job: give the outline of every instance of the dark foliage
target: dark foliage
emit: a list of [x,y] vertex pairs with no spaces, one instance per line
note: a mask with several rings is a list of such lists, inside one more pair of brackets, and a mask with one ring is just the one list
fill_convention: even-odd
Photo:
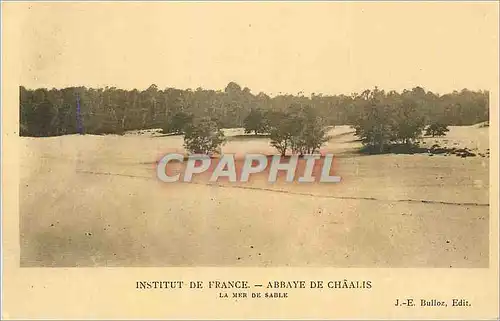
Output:
[[[412,153],[418,148],[418,144],[426,124],[430,124],[429,128],[437,130],[427,132],[436,136],[446,133],[448,124],[461,125],[471,125],[488,118],[488,92],[473,92],[466,90],[439,97],[418,87],[410,91],[405,91],[401,94],[393,91],[388,93],[378,89],[368,90],[352,98],[358,103],[353,104],[353,110],[350,120],[354,129],[364,145],[363,151],[371,153],[404,152]],[[467,109],[462,108],[467,104]]]
[[448,126],[442,123],[436,122],[431,124],[426,128],[426,130],[425,135],[435,137],[445,136],[448,131],[449,131]]
[[[367,111],[367,98],[375,92],[369,90],[360,94],[331,96],[314,94],[310,97],[299,95],[283,94],[272,98],[262,92],[254,96],[249,89],[232,82],[222,91],[208,90],[199,88],[195,90],[182,90],[173,88],[159,89],[155,84],[144,90],[124,90],[113,87],[99,88],[72,87],[61,89],[40,89],[30,90],[20,86],[20,135],[25,136],[50,136],[78,133],[76,98],[80,98],[81,120],[84,134],[120,134],[128,130],[162,128],[166,131],[183,132],[180,123],[205,117],[215,120],[220,128],[244,127],[245,123],[248,130],[255,132],[270,131],[263,119],[270,120],[280,112],[286,112],[291,105],[310,106],[324,125],[359,125],[360,115]],[[416,116],[417,120],[424,119],[426,124],[445,120],[445,125],[469,125],[489,120],[488,92],[464,90],[444,95],[438,95],[418,87],[401,93],[378,91],[383,95],[384,105],[375,104],[376,108],[365,116],[374,120],[383,118],[397,106],[409,109],[397,111],[398,117],[406,118]],[[380,141],[393,137],[384,128],[394,125],[385,123],[373,128],[372,137],[365,138]],[[398,140],[411,139],[404,128],[400,128]]]
[[190,153],[195,154],[211,155],[215,153],[220,153],[220,148],[225,142],[224,134],[218,126],[216,122],[207,117],[204,117],[185,127],[184,146]]

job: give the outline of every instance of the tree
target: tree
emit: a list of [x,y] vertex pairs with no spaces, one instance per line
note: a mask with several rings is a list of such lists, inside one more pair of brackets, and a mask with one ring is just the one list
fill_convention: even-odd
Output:
[[318,113],[316,109],[308,105],[304,106],[299,105],[299,106],[292,106],[292,110],[289,116],[294,125],[291,135],[290,142],[292,153],[301,155],[308,154],[313,154],[317,152],[321,146],[329,140],[329,136],[327,134],[327,129]]
[[270,144],[280,152],[281,156],[285,156],[287,151],[291,144],[291,138],[293,135],[294,129],[293,122],[289,116],[283,112],[273,112],[269,114],[270,128],[270,137],[271,141]]
[[[314,94],[309,97],[300,92],[296,95],[280,94],[272,98],[264,93],[254,95],[249,88],[231,82],[221,90],[212,90],[200,88],[195,90],[168,88],[162,90],[154,84],[143,90],[124,90],[112,87],[100,88],[71,87],[59,89],[34,89],[20,88],[20,133],[24,136],[46,136],[72,134],[77,133],[76,96],[80,96],[81,116],[86,134],[118,134],[130,130],[159,128],[168,129],[169,123],[174,122],[173,131],[183,132],[177,125],[188,119],[182,117],[187,114],[199,119],[206,117],[217,119],[221,128],[238,128],[244,126],[252,132],[269,131],[260,127],[260,119],[265,120],[269,119],[268,113],[278,111],[289,113],[290,106],[311,106],[324,125],[354,125],[366,144],[382,150],[389,144],[414,141],[411,128],[404,128],[403,118],[420,120],[424,116],[427,125],[437,122],[449,125],[470,125],[489,121],[489,91],[473,91],[466,89],[442,95],[436,94],[419,87],[400,92],[392,91],[386,93],[380,89],[366,90],[359,94],[329,96],[321,94]],[[408,117],[404,113],[404,108],[408,108]]]
[[221,146],[225,143],[225,139],[223,131],[218,126],[216,122],[207,117],[201,119],[186,127],[186,130],[184,138],[184,147],[190,152],[194,154],[200,154],[209,155],[218,152]]
[[265,117],[263,112],[257,109],[252,109],[248,115],[244,120],[245,133],[250,133],[253,131],[255,135],[259,134],[260,133],[266,133],[268,129],[268,123]]
[[292,135],[290,140],[290,144],[292,149],[292,153],[301,155],[309,154],[313,154],[317,153],[321,146],[327,142],[330,138],[327,134],[326,127],[319,125],[315,126],[311,124],[306,124],[303,128],[298,135]]
[[383,152],[385,148],[395,137],[392,126],[392,122],[391,118],[392,112],[391,107],[386,100],[385,93],[376,89],[373,91],[366,91],[355,98],[358,104],[356,107],[357,116],[353,121],[353,126],[356,131],[356,135],[360,138],[363,144],[368,147],[370,151]]
[[289,148],[293,154],[303,155],[316,153],[321,146],[329,140],[326,127],[314,108],[308,105],[304,106],[297,104],[292,104],[286,112],[277,112],[270,114],[270,119],[271,129],[270,131],[271,145],[277,149],[283,157]]
[[[405,96],[409,92],[404,92],[402,96],[394,92],[388,94],[375,88],[375,90],[363,93],[361,97],[356,97],[360,103],[358,110],[358,116],[354,121],[354,127],[356,131],[356,135],[360,137],[363,144],[367,147],[370,152],[380,153],[384,152],[393,145],[403,144],[405,149],[411,149],[420,137],[425,124],[425,119],[422,113],[418,108],[417,103],[413,100]],[[421,94],[420,90],[415,90],[414,92]]]
[[428,136],[436,137],[445,136],[447,132],[449,132],[448,126],[444,124],[437,122],[433,122],[435,123],[430,124],[426,129],[425,135]]
[[423,116],[419,111],[415,103],[410,100],[403,100],[402,102],[398,103],[394,107],[395,110],[392,114],[392,123],[391,130],[394,135],[393,139],[398,143],[401,143],[408,146],[414,144],[416,140],[420,138],[425,125],[425,120]]

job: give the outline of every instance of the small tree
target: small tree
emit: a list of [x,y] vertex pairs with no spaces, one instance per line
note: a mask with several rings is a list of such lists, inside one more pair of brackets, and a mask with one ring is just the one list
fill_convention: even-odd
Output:
[[415,144],[422,135],[422,131],[425,127],[425,120],[419,111],[416,105],[410,101],[403,101],[403,102],[395,106],[395,110],[392,115],[392,131],[394,134],[394,141],[407,145],[407,146]]
[[322,145],[326,143],[330,138],[327,134],[325,127],[319,125],[317,126],[310,126],[306,125],[301,131],[298,135],[293,135],[291,138],[291,143],[292,153],[301,155],[308,154],[314,154],[320,149]]
[[448,126],[442,123],[435,122],[435,123],[430,124],[426,129],[425,135],[428,136],[436,137],[445,136],[447,132],[449,132]]
[[282,112],[273,112],[269,114],[270,126],[270,136],[271,142],[270,144],[280,152],[281,156],[285,156],[286,152],[291,144],[290,140],[292,136],[293,132],[293,125],[291,120],[288,115]]
[[359,136],[363,144],[368,147],[372,152],[382,153],[394,138],[395,134],[392,130],[392,121],[390,117],[391,114],[390,107],[378,101],[367,101],[358,116],[354,121],[353,126],[356,131],[356,135]]
[[270,131],[271,145],[277,149],[283,157],[290,148],[292,153],[302,155],[315,153],[323,144],[329,140],[327,133],[327,129],[324,125],[321,119],[313,108],[309,106],[292,105],[286,113],[274,112],[270,117]]
[[264,115],[260,110],[256,109],[252,109],[248,115],[244,120],[245,133],[249,133],[254,132],[255,136],[256,135],[260,133],[266,133],[268,129],[268,123]]
[[386,95],[382,92],[376,92],[375,94],[359,100],[359,107],[357,111],[358,115],[353,120],[353,126],[356,131],[356,135],[359,136],[363,144],[370,153],[382,153],[390,149],[395,146],[404,145],[404,150],[411,151],[416,146],[425,126],[424,119],[419,109],[417,104],[412,101],[393,94]]
[[209,118],[202,118],[202,119],[186,127],[184,138],[184,147],[190,152],[194,154],[200,154],[209,155],[220,151],[220,147],[225,143],[225,137],[223,131],[218,127],[217,123]]
[[324,144],[331,138],[327,134],[327,128],[315,109],[307,105],[306,106],[292,107],[291,119],[295,125],[291,137],[291,143],[292,153],[301,155],[308,154],[314,154]]

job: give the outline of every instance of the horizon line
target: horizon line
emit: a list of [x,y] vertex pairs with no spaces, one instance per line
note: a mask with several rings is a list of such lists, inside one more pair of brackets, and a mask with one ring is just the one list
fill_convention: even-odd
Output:
[[[410,91],[417,88],[421,88],[427,93],[432,93],[439,96],[455,93],[455,92],[459,93],[466,90],[468,91],[480,93],[489,93],[491,89],[473,89],[465,87],[460,89],[457,88],[452,90],[446,91],[444,94],[436,91],[437,92],[432,91],[421,85],[417,85],[410,88],[403,88],[398,90],[394,89],[389,90],[375,85],[369,88],[358,91],[353,91],[349,93],[333,93],[311,92],[306,95],[306,91],[299,91],[296,93],[285,92],[271,93],[263,91],[253,92],[251,88],[241,85],[235,81],[229,81],[227,85],[234,83],[241,87],[242,92],[246,87],[252,95],[256,96],[262,93],[272,98],[280,96],[292,96],[310,98],[314,96],[321,96],[325,97],[334,96],[346,96],[348,97],[362,93],[367,90],[373,91],[372,90],[377,89],[386,93],[392,92],[401,93],[405,91]],[[50,91],[51,90],[60,90],[72,88],[98,89],[115,88],[119,90],[131,91],[136,90],[140,92],[145,91],[152,86],[156,86],[160,92],[169,89],[174,89],[184,91],[190,91],[194,92],[200,89],[206,91],[211,91],[223,93],[225,92],[225,88],[220,89],[206,88],[199,86],[195,88],[191,87],[187,88],[183,88],[167,86],[162,89],[159,85],[153,83],[148,86],[141,89],[137,87],[120,87],[112,85],[99,86],[85,85],[73,85],[60,87],[50,86],[29,87],[24,85],[19,85],[19,88],[23,87],[24,89],[33,91],[43,89]]]

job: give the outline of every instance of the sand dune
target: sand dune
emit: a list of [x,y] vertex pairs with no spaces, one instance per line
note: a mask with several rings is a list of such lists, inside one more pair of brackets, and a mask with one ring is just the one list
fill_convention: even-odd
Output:
[[[340,126],[331,130],[332,139],[322,150],[338,156],[335,170],[343,178],[340,184],[270,184],[258,180],[248,184],[213,186],[187,183],[165,184],[156,179],[155,162],[168,152],[184,153],[182,136],[163,136],[153,131],[129,133],[123,136],[69,136],[45,138],[21,138],[20,225],[22,266],[285,266],[386,267],[488,267],[489,157],[428,156],[424,154],[363,156],[354,154],[359,145],[350,127]],[[484,154],[488,149],[488,128],[476,126],[452,127],[446,138],[424,138],[425,144],[467,148]],[[267,138],[238,138],[244,133],[239,129],[226,130],[226,135],[234,137],[223,148],[223,153],[275,153]]]

